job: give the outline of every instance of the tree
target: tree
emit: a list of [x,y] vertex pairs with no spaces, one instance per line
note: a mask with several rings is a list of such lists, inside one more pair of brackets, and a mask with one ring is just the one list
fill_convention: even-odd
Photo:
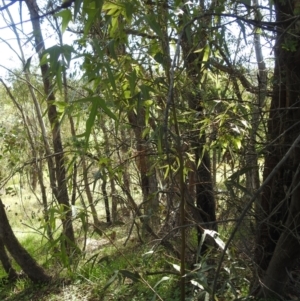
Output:
[[32,257],[21,245],[18,241],[11,228],[5,212],[4,205],[0,198],[0,248],[1,260],[4,266],[10,277],[15,278],[16,274],[10,265],[3,247],[5,246],[14,259],[33,282],[49,282],[51,279],[37,263]]
[[[230,171],[226,173],[225,183],[231,195],[221,204],[230,208],[243,206],[245,210],[229,215],[237,220],[227,247],[244,219],[260,191],[263,191],[255,209],[257,226],[255,257],[264,286],[258,289],[258,296],[283,296],[288,273],[285,269],[291,267],[300,250],[297,236],[299,223],[298,184],[300,178],[298,170],[299,160],[297,141],[298,135],[297,127],[299,118],[298,99],[300,83],[300,56],[297,21],[299,7],[297,2],[275,1],[276,21],[269,15],[263,18],[260,9],[264,14],[267,10],[254,0],[252,6],[244,2],[194,2],[170,1],[146,2],[117,0],[113,1],[92,1],[84,0],[68,1],[46,13],[50,15],[59,11],[55,18],[61,18],[63,28],[67,29],[73,13],[76,29],[70,29],[79,37],[73,46],[64,45],[60,34],[60,45],[45,49],[40,24],[37,3],[33,0],[26,0],[33,24],[36,51],[39,55],[44,90],[47,100],[47,110],[52,132],[52,143],[56,161],[46,140],[44,146],[47,155],[53,193],[64,210],[64,232],[70,241],[74,243],[67,183],[66,158],[54,91],[64,89],[64,103],[66,115],[80,103],[83,113],[79,120],[86,125],[85,132],[80,138],[69,115],[71,134],[75,142],[72,147],[84,136],[84,147],[79,150],[83,169],[83,181],[96,226],[99,222],[89,185],[87,157],[93,158],[99,170],[107,212],[107,221],[110,221],[109,193],[123,193],[135,214],[133,224],[139,220],[153,239],[159,241],[181,259],[181,300],[185,298],[185,266],[189,252],[197,254],[197,248],[191,250],[187,238],[192,237],[190,229],[197,227],[199,246],[206,230],[217,231],[216,197],[217,179],[220,173],[217,169],[217,152],[221,163],[231,158]],[[262,111],[268,108],[267,76],[259,39],[261,29],[276,32],[275,51],[275,71],[272,79],[273,91],[266,136],[263,130]],[[82,69],[85,94],[81,99],[69,103],[66,69],[73,53],[83,58]],[[264,184],[274,174],[283,157],[286,161],[267,184],[260,185],[258,164],[260,143],[264,139],[265,143]],[[248,52],[249,33],[254,36],[254,46],[257,57],[258,73],[246,62],[242,52]],[[140,197],[134,198],[129,182],[129,172],[136,180]],[[235,22],[240,30],[238,36],[230,35],[230,22]],[[128,153],[123,169],[118,149],[125,149]],[[113,128],[114,144],[110,140],[108,127]],[[113,201],[113,221],[116,217],[116,202]],[[288,158],[284,157],[293,147],[293,152]],[[207,251],[203,247],[201,256]],[[114,159],[119,155],[119,163]],[[229,202],[232,196],[235,202]],[[103,130],[96,131],[97,126]]]
[[12,267],[10,258],[8,256],[6,252],[4,243],[2,239],[0,239],[0,260],[6,273],[8,274],[8,278],[13,281],[17,279],[18,277],[18,275],[14,268]]
[[299,135],[298,125],[300,115],[299,104],[300,82],[300,42],[293,36],[299,33],[296,21],[299,13],[298,1],[287,2],[275,1],[276,21],[281,26],[277,31],[275,45],[275,67],[273,83],[273,92],[268,125],[268,134],[267,138],[268,144],[265,158],[264,179],[270,174],[280,160],[286,155],[288,150],[293,146],[293,151],[288,157],[285,164],[281,167],[263,191],[259,205],[262,215],[258,223],[258,231],[256,253],[256,262],[264,273],[260,296],[283,298],[285,285],[288,279],[288,274],[300,253],[300,244],[298,236],[300,223],[299,216],[300,211],[299,202],[299,144],[294,145]]
[[48,109],[48,116],[51,127],[53,148],[55,153],[55,180],[54,194],[58,202],[62,207],[65,216],[62,217],[63,229],[63,233],[66,237],[66,246],[69,254],[75,243],[75,238],[72,223],[72,215],[67,187],[67,178],[64,155],[59,120],[56,106],[53,102],[55,101],[55,97],[51,80],[49,65],[42,61],[43,55],[43,51],[45,50],[45,46],[40,23],[39,8],[35,0],[29,0],[25,2],[28,8],[31,17],[31,21],[33,29],[33,33],[35,41],[35,46],[36,52],[39,56],[41,71],[45,94],[47,99]]

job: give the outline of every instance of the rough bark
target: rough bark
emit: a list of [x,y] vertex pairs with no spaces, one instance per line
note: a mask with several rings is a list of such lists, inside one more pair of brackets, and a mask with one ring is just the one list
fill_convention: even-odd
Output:
[[157,194],[158,189],[158,185],[156,177],[155,169],[151,169],[151,152],[148,145],[146,143],[146,139],[143,138],[143,129],[145,126],[145,117],[144,110],[145,109],[141,108],[137,115],[133,110],[128,113],[128,119],[133,128],[135,134],[136,142],[136,162],[138,169],[140,173],[140,181],[143,195],[144,213],[146,217],[145,222],[148,220],[150,224],[153,228],[157,227],[159,221],[158,214],[159,202]]
[[[56,106],[52,103],[55,99],[50,78],[50,70],[48,64],[45,63],[40,66],[43,81],[44,91],[47,96],[48,114],[48,118],[51,125],[52,133],[52,141],[55,154],[55,171],[57,187],[56,196],[58,203],[62,206],[65,215],[62,219],[63,229],[64,234],[69,239],[66,240],[66,245],[68,252],[69,252],[75,242],[74,232],[72,222],[72,214],[69,201],[69,197],[67,189],[65,163],[59,121]],[[35,42],[35,48],[41,62],[43,51],[45,50],[45,46],[43,38],[40,24],[39,9],[36,0],[26,0],[25,2],[29,10]]]
[[[278,241],[262,283],[262,288],[259,295],[261,297],[268,297],[284,299],[284,292],[286,283],[288,279],[289,273],[295,262],[300,256],[300,244],[299,240],[300,226],[300,204],[299,200],[300,194],[300,178],[299,167],[298,172],[293,181],[294,183],[293,188],[293,194],[289,211],[289,215],[285,224],[284,229]],[[300,155],[299,150],[297,155]]]
[[[300,254],[299,238],[299,230],[300,222],[299,218],[300,210],[299,202],[300,192],[298,185],[300,179],[298,171],[300,160],[299,145],[294,153],[265,188],[262,194],[259,205],[260,213],[258,224],[255,258],[257,264],[260,269],[260,276],[263,277],[261,289],[259,295],[279,298],[283,293],[289,270]],[[288,22],[282,23],[294,15],[296,8],[300,5],[295,1],[288,2],[282,1],[275,1],[276,21],[281,22],[283,27],[279,28],[275,44],[275,69],[272,100],[268,125],[268,133],[267,140],[272,142],[267,149],[265,161],[264,180],[266,178],[299,134],[300,111],[299,107],[300,83],[300,41],[290,34],[298,33],[296,24]],[[294,49],[286,48],[292,42]]]
[[0,245],[2,241],[9,252],[25,273],[33,282],[49,282],[51,279],[37,263],[27,251],[23,247],[19,242],[12,230],[10,225],[1,199],[0,200]]

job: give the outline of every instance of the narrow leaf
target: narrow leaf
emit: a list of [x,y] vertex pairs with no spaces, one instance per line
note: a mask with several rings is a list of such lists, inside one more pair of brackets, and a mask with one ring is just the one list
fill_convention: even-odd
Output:
[[139,281],[141,278],[139,274],[137,272],[133,273],[127,270],[119,270],[119,271],[123,276],[132,280],[135,282]]
[[88,145],[88,143],[92,128],[93,128],[96,116],[97,116],[98,104],[95,100],[92,104],[92,108],[91,109],[90,114],[86,122],[86,127],[85,138],[86,144],[85,148],[87,149]]
[[55,14],[55,16],[63,18],[62,19],[62,33],[64,33],[69,23],[72,19],[72,14],[70,10],[68,9],[64,9],[66,10],[63,10]]
[[29,71],[31,63],[32,57],[31,55],[27,60],[24,67],[23,71],[25,72]]
[[119,272],[117,269],[114,273],[114,275],[108,280],[103,289],[104,292],[110,285],[116,281],[119,274]]
[[117,120],[117,118],[113,112],[107,107],[105,102],[101,97],[97,96],[93,97],[90,97],[79,99],[73,102],[76,103],[97,102],[97,104],[104,112],[107,115],[111,118],[115,120]]
[[81,5],[83,1],[84,0],[75,0],[74,13],[74,20],[76,19],[77,15],[79,12]]

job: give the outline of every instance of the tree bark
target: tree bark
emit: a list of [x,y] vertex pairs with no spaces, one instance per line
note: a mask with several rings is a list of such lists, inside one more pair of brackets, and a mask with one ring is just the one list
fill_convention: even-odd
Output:
[[[0,200],[0,246],[2,241],[9,252],[25,273],[33,282],[49,282],[51,279],[37,263],[27,251],[23,247],[19,242],[13,232],[10,225],[1,199]],[[6,266],[8,269],[9,267],[7,264]]]
[[[300,196],[300,166],[298,166],[297,174],[294,179],[293,194],[289,211],[289,215],[283,231],[278,241],[264,278],[262,282],[262,287],[258,297],[268,297],[284,299],[284,291],[286,283],[288,279],[288,274],[295,262],[300,256],[300,244],[299,240],[300,226],[300,204],[299,200]],[[299,150],[297,155],[300,155]]]
[[[283,294],[289,270],[300,255],[299,235],[300,217],[300,210],[299,201],[300,195],[299,182],[300,178],[298,168],[300,161],[299,145],[287,162],[265,188],[262,193],[259,205],[260,213],[258,217],[257,237],[256,241],[255,260],[260,269],[259,273],[262,278],[262,286],[258,295],[263,296],[280,298]],[[296,24],[286,21],[295,15],[295,10],[299,5],[297,1],[285,2],[280,0],[275,1],[276,21],[281,23],[282,27],[278,29],[278,33],[275,43],[275,67],[272,99],[268,127],[267,141],[272,141],[267,150],[265,159],[264,180],[267,177],[299,134],[300,111],[299,106],[300,84],[300,41],[289,33],[298,32]],[[287,45],[294,45],[290,50]]]
[[128,114],[128,119],[134,131],[136,140],[136,162],[138,169],[140,173],[140,179],[143,197],[144,208],[145,222],[148,221],[152,228],[156,228],[158,226],[159,222],[158,214],[159,202],[157,194],[158,189],[158,185],[156,177],[155,169],[151,169],[151,152],[148,145],[146,143],[146,139],[143,139],[143,130],[145,126],[145,115],[144,108],[140,108],[139,112],[136,114],[132,109]]
[[18,275],[14,268],[12,267],[10,258],[8,256],[6,252],[3,240],[0,237],[0,260],[2,264],[5,271],[8,275],[9,280],[13,281],[17,279]]
[[[50,70],[48,64],[46,63],[40,65],[45,93],[47,95],[48,115],[52,130],[52,141],[55,154],[55,172],[57,184],[56,197],[58,202],[62,207],[65,215],[62,219],[63,231],[67,238],[66,243],[66,249],[69,253],[75,243],[75,239],[72,221],[72,215],[67,188],[67,178],[64,160],[64,155],[61,136],[60,127],[56,106],[52,103],[55,101],[55,97],[50,79]],[[41,62],[43,51],[45,50],[45,46],[42,34],[40,23],[39,9],[36,0],[26,0],[25,2],[29,10],[35,41],[36,52],[39,56],[40,62]]]
[[[197,215],[199,218],[198,222],[204,222],[203,227],[217,231],[216,214],[216,205],[213,187],[213,180],[211,172],[210,154],[206,147],[207,143],[206,139],[207,137],[205,131],[190,131],[196,133],[189,137],[190,148],[194,150],[196,170],[194,170],[195,174],[195,188],[196,198],[195,202],[199,212]],[[188,32],[192,29],[188,27],[182,38],[181,46],[183,51],[183,56],[185,60],[185,65],[190,85],[187,89],[186,94],[186,98],[188,102],[188,106],[191,110],[196,111],[200,119],[203,114],[203,108],[201,104],[202,96],[200,92],[193,91],[194,87],[197,87],[199,82],[201,82],[203,74],[201,70],[202,66],[202,58],[203,54],[191,51],[195,46],[204,48],[207,42],[207,33],[199,28],[199,35],[202,36],[202,40],[197,34],[197,41],[193,41],[189,36]],[[200,244],[202,233],[202,231],[198,227],[198,241]],[[211,21],[209,17],[202,20],[208,27]],[[205,247],[200,250],[205,253]],[[211,242],[206,243],[211,244]]]

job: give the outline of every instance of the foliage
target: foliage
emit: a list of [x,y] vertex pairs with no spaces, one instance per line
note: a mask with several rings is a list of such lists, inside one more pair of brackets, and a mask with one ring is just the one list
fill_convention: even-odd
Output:
[[[260,184],[260,170],[265,150],[267,115],[270,105],[267,96],[270,83],[261,84],[262,69],[253,66],[252,36],[263,34],[273,26],[272,3],[266,8],[247,1],[192,2],[174,1],[104,1],[76,0],[63,2],[53,1],[40,9],[41,16],[32,17],[31,1],[24,1],[30,10],[33,26],[44,24],[47,30],[27,32],[21,24],[10,25],[19,44],[21,71],[11,70],[10,81],[2,81],[1,102],[9,110],[10,119],[0,117],[0,162],[4,168],[0,175],[0,187],[13,197],[10,184],[19,174],[30,196],[38,201],[39,213],[38,223],[29,219],[25,223],[43,238],[38,244],[45,247],[48,261],[45,267],[67,277],[77,284],[91,285],[94,296],[114,300],[180,300],[237,299],[246,298],[249,291],[248,273],[253,273],[247,241],[254,242],[254,209],[243,211]],[[123,224],[120,236],[127,242],[132,236],[142,244],[122,248],[115,240],[116,232],[108,228],[119,223]],[[96,232],[98,241],[107,240],[112,248],[103,247],[95,253],[86,251],[86,245]],[[27,60],[20,42],[23,38],[29,45],[33,40],[37,51],[38,63],[32,53]],[[291,35],[280,46],[289,53],[295,53],[299,44]],[[48,29],[57,38],[54,45],[44,47],[43,34],[48,34]],[[238,234],[230,238],[236,220],[240,223]],[[229,240],[228,244],[217,233],[217,223],[222,223],[218,231]],[[8,6],[2,12],[12,21]],[[68,231],[74,225],[77,241]],[[72,42],[66,43],[68,32],[73,33]]]

